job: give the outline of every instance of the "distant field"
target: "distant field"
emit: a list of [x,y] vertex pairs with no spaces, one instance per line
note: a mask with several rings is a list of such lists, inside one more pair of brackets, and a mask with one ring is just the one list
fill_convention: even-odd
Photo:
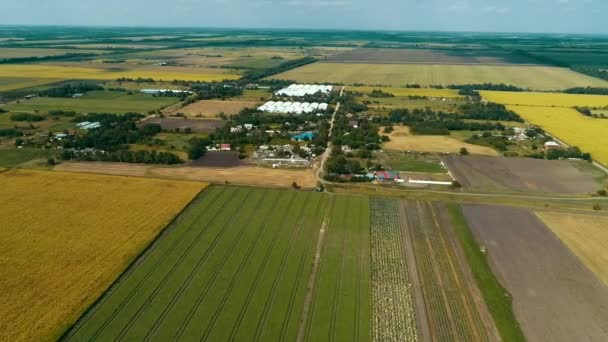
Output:
[[94,53],[99,54],[105,52],[101,50],[96,50],[64,49],[30,48],[4,48],[0,47],[0,60],[13,58],[34,57],[54,56],[67,54],[70,53],[85,53],[89,54]]
[[437,97],[454,98],[458,98],[463,97],[458,94],[458,90],[448,89],[422,88],[410,88],[388,87],[359,86],[350,86],[345,89],[348,91],[352,91],[366,93],[370,93],[375,90],[380,90],[384,92],[392,94],[396,96],[416,96]]
[[43,340],[56,340],[111,284],[126,267],[184,206],[205,186],[201,183],[177,182],[139,178],[115,177],[43,171],[18,170],[0,173],[0,198],[6,199],[0,209],[3,224],[0,230],[0,262],[2,269],[0,286],[0,340],[8,341]]
[[223,70],[218,69],[218,73],[209,73],[209,69],[204,69],[207,73],[192,71],[188,72],[184,71],[173,71],[169,67],[161,69],[145,70],[118,70],[87,67],[52,65],[16,65],[0,65],[0,78],[5,77],[15,77],[65,80],[70,79],[112,80],[120,78],[151,78],[155,80],[170,81],[176,80],[201,81],[219,81],[229,79],[236,79],[241,76],[232,74],[225,74],[219,73]]
[[608,120],[586,117],[574,109],[566,108],[541,107],[525,106],[508,106],[509,109],[515,111],[527,121],[533,124],[541,127],[554,136],[568,144],[580,147],[583,151],[591,153],[592,158],[608,166],[608,137],[605,132],[608,132]]
[[123,114],[128,112],[145,113],[165,107],[178,102],[178,98],[174,97],[155,97],[138,93],[130,95],[124,92],[96,91],[92,91],[79,98],[57,98],[41,97],[22,101],[2,107],[0,107],[12,111],[36,111],[45,112],[51,110],[58,110],[73,111],[81,113],[108,113]]
[[537,212],[537,214],[550,229],[577,255],[586,266],[590,268],[605,285],[608,286],[608,217],[604,216],[599,216],[576,214],[552,212],[543,212]]
[[483,98],[489,101],[509,105],[537,106],[548,107],[604,107],[608,106],[608,95],[567,94],[553,93],[521,92],[480,91]]
[[[496,151],[488,147],[469,144],[447,136],[438,136],[410,135],[409,127],[403,126],[395,126],[393,132],[389,134],[390,141],[383,144],[384,149],[394,151],[413,151],[424,152],[447,153],[458,153],[463,146],[472,154],[496,156],[499,154]],[[385,134],[380,130],[381,136]]]
[[331,56],[327,58],[327,62],[342,63],[368,63],[391,64],[510,64],[514,62],[519,63],[528,63],[535,64],[533,60],[515,56],[507,53],[501,54],[496,52],[490,53],[483,51],[436,50],[426,49],[392,49],[370,48],[358,48]]
[[313,83],[317,82],[340,83],[349,85],[360,83],[371,85],[401,86],[407,84],[419,84],[423,86],[480,83],[504,83],[526,88],[542,90],[560,90],[573,87],[587,86],[608,87],[608,82],[575,72],[565,68],[537,66],[469,65],[432,65],[410,64],[369,64],[327,63],[314,63],[270,77],[274,79],[288,79],[300,82]]
[[223,113],[228,116],[230,115],[237,114],[244,108],[255,108],[259,102],[232,100],[202,100],[186,106],[182,108],[178,108],[172,111],[173,114],[178,113],[182,113],[189,117],[194,117],[217,118],[220,113]]
[[36,78],[8,77],[4,77],[0,76],[0,91],[7,91],[38,86],[61,81],[61,79],[43,78]]

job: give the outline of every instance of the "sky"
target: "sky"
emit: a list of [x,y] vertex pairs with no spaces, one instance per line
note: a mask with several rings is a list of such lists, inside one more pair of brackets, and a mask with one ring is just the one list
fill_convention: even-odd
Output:
[[0,0],[0,24],[29,25],[124,26],[189,27],[287,28],[434,31],[517,32],[576,33],[608,34],[606,15],[608,11],[608,0],[100,0]]

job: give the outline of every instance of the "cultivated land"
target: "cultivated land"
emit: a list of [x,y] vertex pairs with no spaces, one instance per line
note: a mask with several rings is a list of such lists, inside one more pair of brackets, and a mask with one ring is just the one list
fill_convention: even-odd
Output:
[[313,171],[309,169],[298,169],[288,170],[274,169],[256,166],[243,166],[226,168],[214,167],[167,167],[136,164],[97,162],[64,162],[54,168],[55,170],[77,172],[148,177],[153,177],[169,179],[210,182],[220,184],[227,182],[231,184],[277,187],[290,187],[294,181],[304,188],[315,188],[316,182]]
[[314,286],[310,310],[306,316],[306,325],[300,336],[307,341],[370,341],[371,308],[370,259],[370,203],[368,198],[336,195],[333,203],[330,221],[324,232],[325,238],[316,282]]
[[[394,126],[394,131],[388,134],[390,141],[383,144],[383,148],[390,151],[415,151],[424,152],[447,153],[458,153],[463,146],[472,154],[495,156],[499,155],[496,151],[488,147],[469,144],[447,136],[436,136],[414,135],[410,134],[409,126]],[[380,129],[380,135],[386,135],[382,129]]]
[[477,156],[446,156],[442,158],[446,166],[457,180],[466,188],[478,191],[489,192],[530,192],[572,194],[585,194],[594,193],[600,188],[600,184],[595,181],[593,175],[582,171],[581,168],[576,167],[576,163],[587,163],[583,161],[563,161],[526,158],[497,158]]
[[555,137],[572,146],[577,146],[585,152],[591,153],[593,159],[605,165],[608,165],[608,142],[606,132],[608,132],[608,120],[589,117],[583,115],[574,109],[566,108],[524,106],[508,106],[509,109],[516,112],[527,121],[542,128]]
[[600,281],[568,249],[534,214],[524,209],[477,205],[464,205],[463,211],[473,232],[480,244],[486,248],[490,264],[497,277],[513,297],[513,310],[528,341],[605,341],[608,337],[608,293],[608,288]]
[[33,77],[29,78],[17,77],[0,77],[0,91],[6,91],[18,89],[34,87],[61,81],[61,79],[51,79],[47,78],[41,79]]
[[89,175],[56,172],[19,170],[0,173],[0,213],[3,223],[0,232],[0,264],[3,270],[0,279],[0,339],[8,341],[43,340],[54,340],[77,319],[110,285],[127,266],[159,233],[172,218],[205,186],[201,183],[177,182],[159,180]]
[[359,64],[337,63],[314,63],[270,77],[274,79],[285,79],[308,83],[336,82],[351,85],[357,83],[373,85],[401,86],[407,84],[419,84],[423,86],[434,85],[493,83],[504,83],[526,88],[541,90],[559,90],[574,87],[585,86],[608,87],[608,81],[595,78],[564,68],[540,66],[453,65],[387,64]]
[[137,93],[129,94],[125,92],[103,91],[92,91],[79,98],[66,98],[40,97],[28,100],[23,100],[18,103],[16,103],[0,107],[10,111],[27,112],[32,112],[36,111],[43,112],[54,110],[72,111],[80,113],[107,113],[122,114],[130,112],[141,113],[145,113],[166,107],[178,102],[178,98],[174,97],[158,97]]
[[182,113],[189,117],[194,117],[217,118],[222,113],[228,116],[230,115],[237,114],[243,109],[248,108],[255,108],[259,102],[251,101],[227,100],[202,100],[188,105],[184,107],[173,110],[172,113]]
[[552,212],[543,212],[537,212],[537,214],[548,227],[564,242],[595,275],[608,287],[608,217],[603,216]]
[[[510,59],[505,56],[490,56],[481,52],[469,52],[441,50],[419,49],[392,49],[370,48],[359,48],[336,54],[327,58],[326,61],[336,63],[368,63],[391,64],[511,64]],[[531,60],[526,62],[534,64]]]
[[57,49],[35,48],[0,48],[0,60],[5,59],[15,58],[32,57],[38,57],[51,56],[64,55],[70,53],[86,54],[97,53],[102,53],[105,51],[99,50],[91,50],[69,49]]
[[44,158],[50,155],[50,153],[44,149],[32,148],[25,149],[0,149],[0,166],[5,167],[13,167],[27,162],[35,159]]
[[517,92],[482,91],[480,93],[484,99],[493,102],[508,105],[538,106],[543,107],[604,107],[608,106],[608,95],[567,94],[561,93]]
[[[329,203],[329,197],[318,193],[224,187],[212,187],[184,212],[166,232],[80,321],[67,336],[67,340],[118,339],[137,340],[149,339],[160,340],[174,339],[223,341],[228,340],[254,340],[267,341],[296,339],[314,253],[319,230]],[[344,320],[350,310],[338,316],[336,331],[351,331],[350,321]]]
[[392,94],[396,96],[417,96],[436,97],[455,98],[459,98],[463,96],[459,95],[457,90],[449,89],[421,88],[410,88],[388,87],[359,86],[351,86],[346,88],[349,91],[366,93],[370,93],[375,90],[380,90],[384,92]]
[[423,340],[456,341],[499,341],[498,334],[479,291],[454,233],[445,209],[442,205],[419,201],[400,201],[399,206],[399,220],[402,230],[405,252],[408,258],[414,296],[417,305],[418,327]]
[[214,69],[207,69],[199,71],[185,70],[179,69],[175,70],[170,67],[150,69],[149,70],[141,69],[139,70],[109,69],[75,66],[49,65],[21,65],[6,64],[0,66],[0,78],[5,77],[15,77],[62,80],[74,79],[95,80],[114,80],[120,78],[129,78],[133,79],[142,78],[151,78],[155,80],[166,81],[178,80],[199,81],[218,81],[230,79],[236,79],[241,76],[234,74],[211,73]]
[[176,130],[178,129],[182,131],[188,128],[197,133],[212,133],[218,128],[225,127],[226,121],[215,119],[200,119],[196,118],[194,119],[178,118],[174,117],[166,118],[151,117],[144,119],[139,123],[143,125],[148,124],[159,124],[163,130]]

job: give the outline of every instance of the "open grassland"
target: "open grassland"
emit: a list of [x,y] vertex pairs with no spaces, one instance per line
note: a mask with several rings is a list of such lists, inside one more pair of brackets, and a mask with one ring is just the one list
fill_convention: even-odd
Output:
[[107,113],[122,114],[130,112],[141,113],[145,113],[163,108],[169,106],[178,102],[178,97],[173,97],[155,96],[138,93],[129,94],[125,92],[97,91],[92,91],[79,98],[62,98],[40,97],[15,103],[0,107],[10,111],[23,112],[47,112],[53,110],[74,111],[80,113]]
[[545,107],[608,107],[608,95],[567,94],[561,93],[516,92],[483,91],[479,92],[485,100],[492,102],[508,105],[538,106]]
[[2,270],[0,281],[0,340],[11,341],[42,340],[55,340],[105,291],[126,267],[159,233],[172,218],[205,186],[201,183],[175,182],[159,180],[89,175],[43,171],[18,170],[0,173],[0,214],[2,221],[0,232],[0,263]]
[[145,176],[169,179],[200,181],[222,184],[227,182],[231,184],[277,187],[290,187],[294,181],[302,187],[310,189],[316,186],[315,174],[309,169],[295,169],[291,170],[275,169],[248,165],[227,168],[219,167],[207,167],[203,168],[186,166],[176,167],[162,167],[138,164],[95,162],[64,162],[54,168],[57,170],[64,171],[135,176]]
[[33,87],[52,83],[61,81],[61,79],[45,78],[40,79],[33,76],[31,78],[15,77],[4,77],[0,76],[0,91],[5,91],[14,90]]
[[202,100],[171,111],[174,113],[181,113],[189,117],[194,117],[217,118],[222,113],[227,116],[237,114],[242,110],[246,108],[256,108],[259,102],[234,100]]
[[514,111],[527,121],[533,124],[541,127],[550,134],[562,141],[572,146],[578,146],[581,150],[591,153],[593,159],[605,165],[608,165],[608,130],[608,120],[586,117],[574,109],[554,107],[514,106],[508,106],[509,109]]
[[[442,153],[458,153],[461,148],[466,148],[472,154],[495,156],[499,155],[496,151],[488,147],[469,144],[447,136],[436,136],[414,135],[410,134],[409,126],[394,126],[394,131],[388,134],[390,141],[383,144],[383,148],[390,151],[412,151]],[[380,128],[380,135],[387,135]]]
[[241,76],[233,74],[210,73],[205,69],[206,72],[188,71],[178,69],[174,71],[169,67],[152,69],[148,70],[143,69],[135,70],[109,69],[87,67],[52,65],[0,65],[0,77],[16,77],[46,79],[55,79],[65,80],[72,79],[95,80],[114,80],[120,78],[151,78],[155,80],[166,81],[180,80],[193,81],[218,81],[230,79],[237,79]]
[[568,342],[575,341],[607,341],[608,334],[608,289],[534,214],[525,209],[479,205],[463,205],[463,212],[468,224],[480,246],[485,249],[489,263],[497,278],[512,296],[514,313],[527,340],[531,342],[542,341]]
[[351,86],[346,88],[346,90],[351,91],[365,93],[370,93],[375,90],[380,90],[386,93],[394,94],[392,95],[397,96],[419,96],[434,97],[457,98],[462,97],[459,95],[457,90],[449,89],[421,88],[410,88],[388,87],[359,86]]
[[[300,321],[318,235],[329,203],[329,197],[321,193],[227,187],[211,187],[179,217],[137,262],[73,328],[65,338],[69,341],[94,340],[132,340],[285,341],[295,341]],[[354,330],[347,319],[352,314],[350,306],[347,311],[342,311],[336,331],[348,332]],[[353,289],[355,285],[349,277],[344,283],[349,288]],[[331,264],[334,274],[338,268]],[[333,303],[333,297],[325,299]]]
[[330,222],[323,233],[325,237],[316,284],[314,285],[312,305],[306,319],[306,326],[301,335],[305,341],[370,341],[371,310],[370,259],[370,203],[368,198],[337,195],[334,200]]
[[416,324],[416,316],[407,261],[404,251],[404,242],[405,236],[400,228],[398,212],[398,202],[392,199],[384,198],[371,198],[371,241],[372,281],[372,341],[418,341],[418,336]]
[[573,87],[587,86],[608,87],[608,81],[595,78],[575,72],[565,68],[538,66],[445,65],[389,64],[353,64],[331,63],[314,63],[270,77],[274,79],[286,79],[309,83],[321,82],[332,83],[341,83],[349,85],[360,83],[371,85],[401,86],[407,84],[419,84],[423,86],[436,85],[492,83],[504,83],[526,88],[541,90],[560,90]]
[[542,211],[536,213],[542,220],[579,258],[607,287],[608,285],[608,217],[604,216],[551,212]]
[[5,167],[12,167],[33,160],[33,159],[44,158],[52,154],[47,151],[42,149],[34,148],[27,148],[21,149],[12,148],[8,149],[0,149],[0,166]]
[[423,340],[442,341],[499,341],[498,333],[478,288],[452,227],[446,210],[442,205],[419,201],[400,201],[398,211],[405,242],[405,252],[409,259],[412,287],[418,306],[419,330]]

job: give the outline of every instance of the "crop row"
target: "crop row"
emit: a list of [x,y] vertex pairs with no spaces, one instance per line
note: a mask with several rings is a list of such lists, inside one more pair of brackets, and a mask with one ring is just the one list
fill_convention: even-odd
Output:
[[403,251],[404,247],[400,232],[397,202],[393,199],[381,198],[372,198],[371,235],[372,278],[372,341],[418,341],[416,326],[415,310],[412,299],[411,286],[408,275],[407,265]]
[[477,308],[473,300],[454,251],[454,246],[445,231],[445,227],[441,226],[435,210],[430,204],[421,202],[407,202],[406,207],[408,227],[412,239],[416,262],[424,298],[428,323],[435,340],[487,341],[488,337],[481,322]]

